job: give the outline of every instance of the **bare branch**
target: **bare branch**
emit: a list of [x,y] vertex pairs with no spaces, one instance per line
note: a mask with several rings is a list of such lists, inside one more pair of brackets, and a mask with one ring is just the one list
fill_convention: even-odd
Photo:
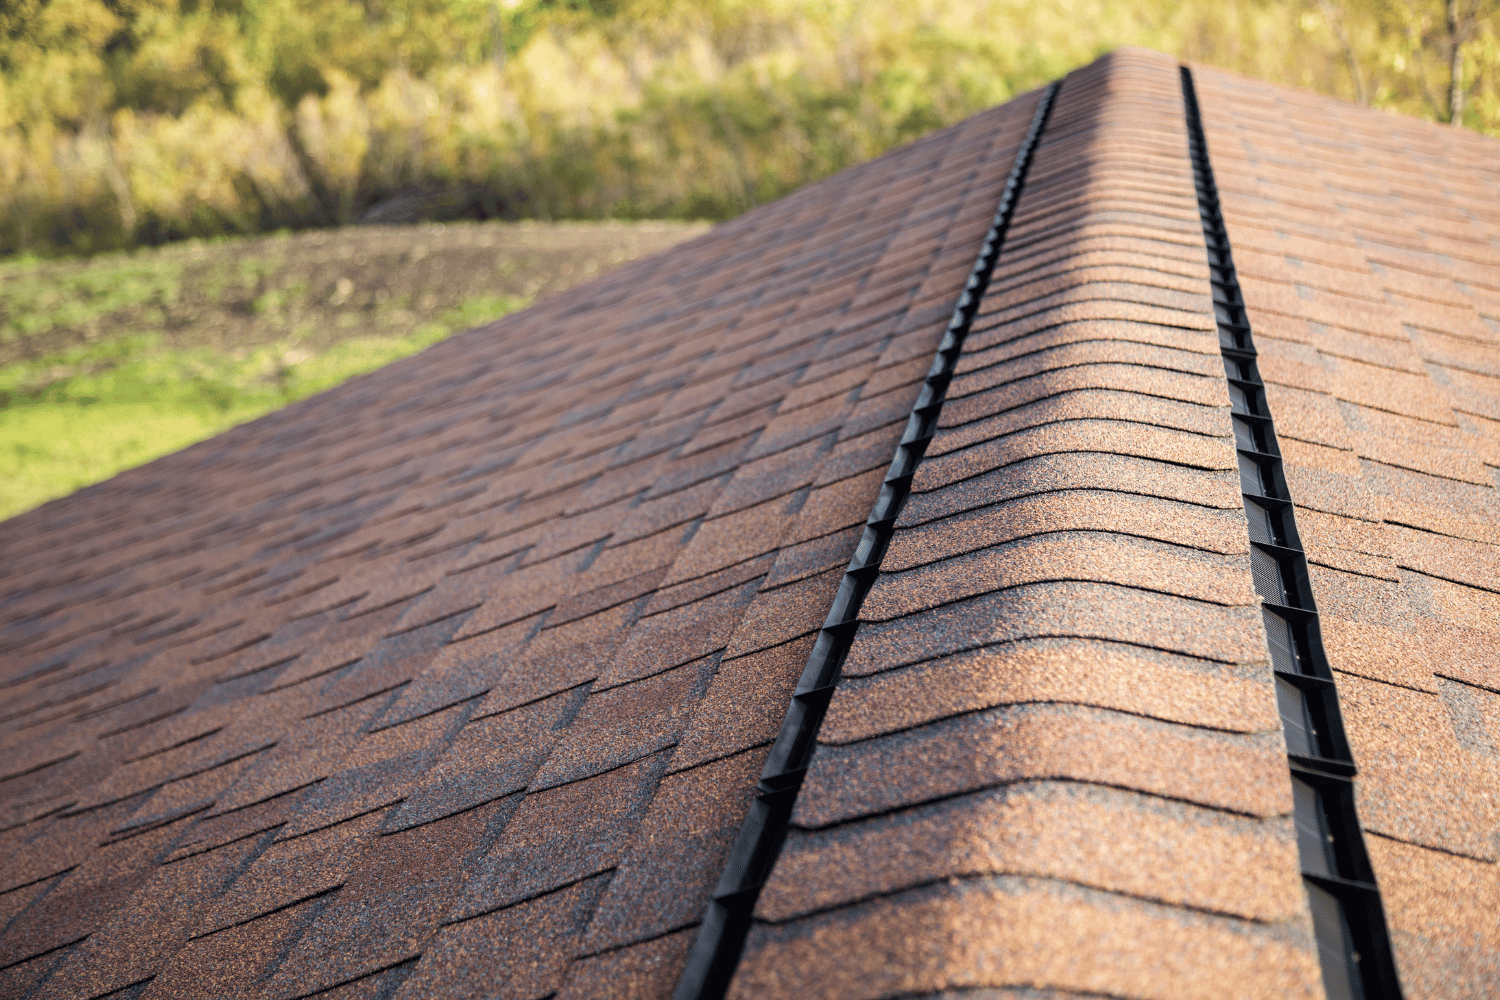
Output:
[[1330,26],[1342,52],[1355,92],[1357,103],[1368,106],[1369,98],[1361,71],[1350,40],[1343,23],[1342,13],[1336,5],[1329,0],[1318,0],[1320,10]]
[[1459,0],[1446,0],[1447,24],[1450,49],[1450,79],[1448,109],[1448,123],[1457,126],[1462,126],[1462,112],[1464,95],[1463,78],[1463,55],[1462,50],[1464,30],[1467,26],[1459,13]]

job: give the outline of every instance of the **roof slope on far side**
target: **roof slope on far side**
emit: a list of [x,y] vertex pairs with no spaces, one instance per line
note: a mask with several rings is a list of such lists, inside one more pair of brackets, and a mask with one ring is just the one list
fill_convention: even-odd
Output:
[[1500,867],[1500,480],[1500,143],[1462,130],[1432,126],[1199,68],[1205,126],[1292,493],[1309,551],[1310,571],[1355,760],[1360,816],[1385,903],[1403,986],[1408,997],[1490,996],[1500,983]]

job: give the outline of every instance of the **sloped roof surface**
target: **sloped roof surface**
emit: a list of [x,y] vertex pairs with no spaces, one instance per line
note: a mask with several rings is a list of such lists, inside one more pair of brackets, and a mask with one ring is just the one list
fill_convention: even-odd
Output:
[[1309,554],[1325,639],[1360,777],[1357,787],[1368,849],[1384,896],[1403,985],[1409,997],[1485,996],[1500,988],[1500,871],[1500,692],[1500,311],[1500,148],[1493,139],[1363,110],[1198,69],[1204,120],[1287,472]]
[[[1033,93],[515,316],[0,526],[0,997],[665,997],[677,984],[797,681],[875,500],[1040,97]],[[1323,996],[1323,980],[1299,862],[1287,752],[1260,612],[1178,68],[1164,56],[1126,50],[1067,77],[1052,109],[993,276],[856,634],[730,990],[731,996],[891,997],[979,987],[1147,997]],[[1202,117],[1355,762],[1358,807],[1407,997],[1480,997],[1498,981],[1496,748],[1500,733],[1500,149],[1490,140],[1195,68]]]
[[1032,112],[1026,97],[522,314],[6,524],[5,904],[0,963],[18,995],[94,996],[154,977],[141,996],[300,996],[356,980],[337,995],[375,995],[403,978],[407,995],[621,995],[669,990],[750,795],[769,739],[868,511]]

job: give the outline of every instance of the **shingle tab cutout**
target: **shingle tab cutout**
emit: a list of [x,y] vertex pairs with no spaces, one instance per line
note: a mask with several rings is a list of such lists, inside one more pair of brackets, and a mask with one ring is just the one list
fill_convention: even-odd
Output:
[[[0,526],[0,996],[36,998],[666,998],[678,983],[798,680],[837,592],[1037,107],[1038,91],[723,225],[693,242]],[[1107,995],[1168,998],[1325,996],[1286,752],[1319,725],[1282,708],[1269,642],[1255,568],[1266,588],[1304,586],[1267,548],[1275,523],[1245,505],[1175,61],[1125,50],[1070,75],[1059,94],[927,449],[868,597],[729,995],[816,997]],[[1193,67],[1202,120],[1323,639],[1357,773],[1354,796],[1406,998],[1485,997],[1499,979],[1496,748],[1500,741],[1500,504],[1500,223],[1496,141]]]

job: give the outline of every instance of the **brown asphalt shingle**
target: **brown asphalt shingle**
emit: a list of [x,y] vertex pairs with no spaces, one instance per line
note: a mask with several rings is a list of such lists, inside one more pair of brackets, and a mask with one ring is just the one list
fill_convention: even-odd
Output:
[[314,993],[533,996],[588,987],[600,975],[672,985],[703,907],[736,831],[814,629],[873,498],[922,374],[907,362],[932,354],[1031,115],[1032,96],[991,112],[734,223],[670,254],[114,480],[5,525],[5,870],[7,995],[86,996],[147,982],[152,995],[298,997]]
[[[663,998],[677,983],[763,767],[1041,95],[1034,92],[516,315],[0,526],[0,997]],[[831,704],[730,995],[866,998],[933,994],[1318,997],[1324,994],[1299,867],[1287,761],[1256,593],[1176,63],[1156,54],[1122,50],[1066,78]],[[1358,804],[1408,998],[1482,996],[1495,984],[1500,708],[1500,158],[1492,141],[1198,68],[1198,98],[1359,777]]]

